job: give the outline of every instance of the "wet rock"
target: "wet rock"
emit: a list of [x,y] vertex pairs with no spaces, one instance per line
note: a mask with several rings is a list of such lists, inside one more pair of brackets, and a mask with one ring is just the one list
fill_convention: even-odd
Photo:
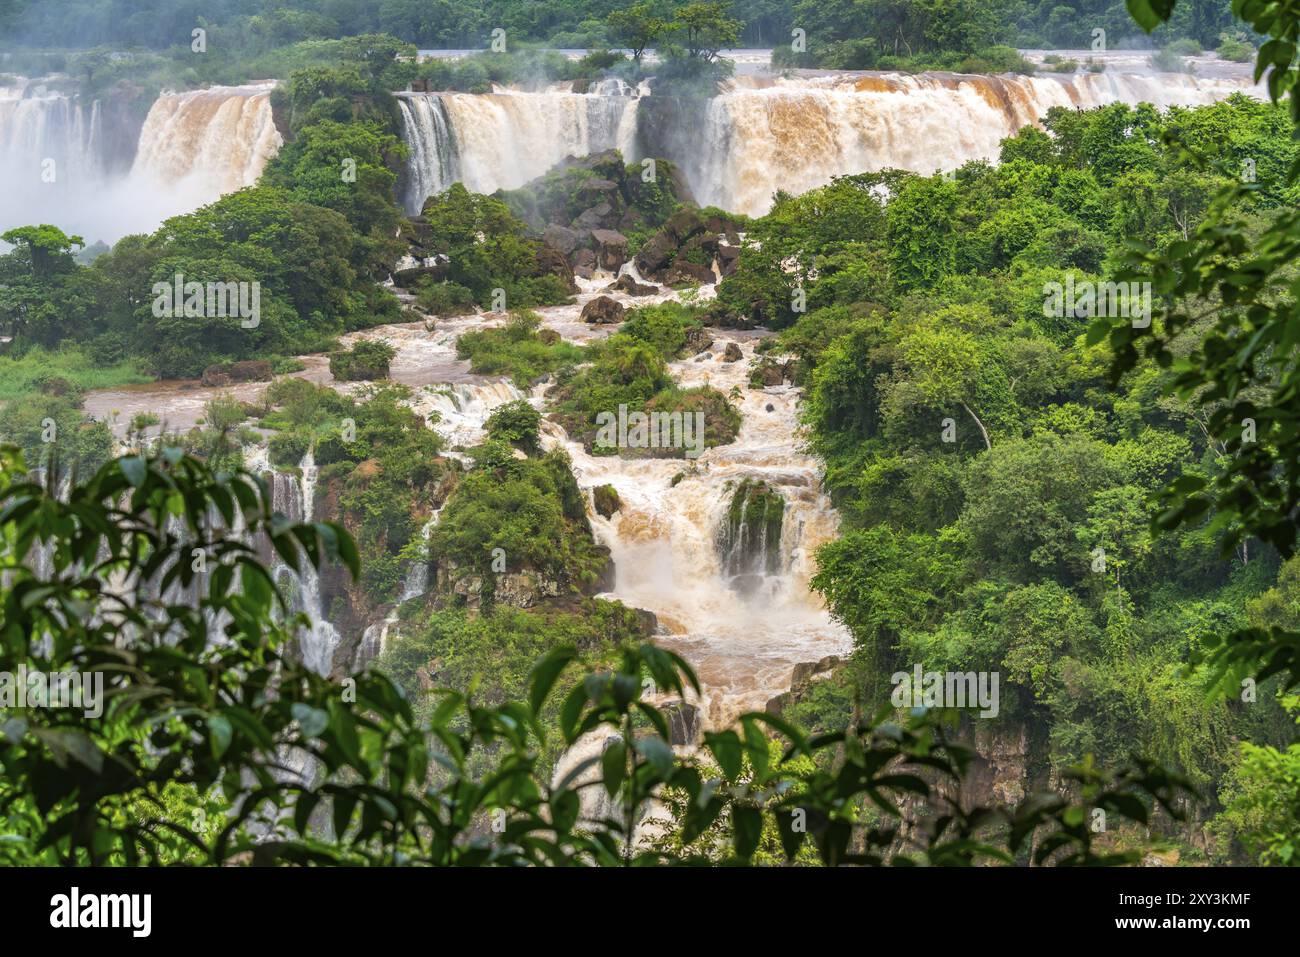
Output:
[[726,278],[734,274],[739,264],[740,248],[733,246],[721,246],[717,252],[717,260],[721,277]]
[[766,704],[764,710],[768,713],[780,717],[783,713],[784,709],[793,703],[795,696],[789,692],[784,692],[769,699]]
[[772,403],[768,403],[765,407],[765,411],[770,413],[775,411],[775,407]]
[[616,231],[604,229],[595,229],[592,233],[592,241],[595,245],[597,261],[600,268],[610,271],[616,271],[627,260],[628,244],[628,239],[622,234]]
[[775,365],[764,365],[759,370],[760,381],[764,387],[781,385],[784,381],[784,376],[780,367]]
[[616,225],[621,214],[617,212],[609,202],[603,202],[583,211],[574,221],[575,226],[591,230],[601,229]]
[[686,334],[685,349],[692,354],[697,354],[709,350],[713,344],[714,339],[703,327],[695,327],[688,330]]
[[560,252],[567,257],[577,249],[582,239],[578,232],[562,225],[551,223],[543,231],[542,238],[545,243]]
[[596,513],[607,519],[620,510],[621,506],[621,501],[617,492],[612,485],[605,484],[593,488],[593,502]]
[[595,252],[586,248],[579,248],[569,257],[575,275],[586,279],[592,278],[597,267],[597,258]]
[[715,282],[716,278],[711,268],[700,264],[676,260],[668,267],[664,275],[664,282],[670,285],[695,284],[710,284]]
[[231,363],[218,363],[205,368],[201,377],[202,385],[213,387],[230,385],[235,383],[269,381],[273,376],[271,363],[266,360],[244,360]]
[[742,351],[737,343],[733,342],[728,342],[723,354],[722,361],[729,363],[740,361],[743,357]]
[[612,559],[610,549],[606,546],[596,544],[595,549],[604,556],[604,562],[595,581],[584,589],[584,593],[591,595],[612,591],[615,586],[615,565]]
[[636,618],[636,626],[639,633],[645,638],[649,638],[659,633],[659,624],[657,616],[652,612],[645,609],[636,608],[632,609]]
[[625,308],[615,300],[607,296],[598,296],[590,301],[583,307],[580,318],[583,322],[595,324],[617,324],[624,320]]
[[693,746],[700,740],[703,730],[700,710],[697,706],[678,700],[665,703],[661,709],[668,723],[670,735],[669,743],[675,746]]
[[576,293],[578,288],[574,280],[574,272],[565,256],[558,250],[546,244],[541,244],[536,248],[535,259],[538,275],[553,275],[559,278],[571,293]]
[[646,278],[657,279],[670,262],[677,249],[678,241],[669,233],[661,231],[650,238],[641,248],[634,259],[640,274]]
[[622,291],[631,296],[638,297],[656,295],[660,289],[656,286],[639,283],[629,274],[624,274],[609,286],[609,290]]
[[678,245],[683,243],[695,235],[707,229],[707,225],[700,215],[698,210],[688,207],[683,207],[671,215],[665,222],[661,231],[676,240]]
[[791,682],[792,689],[798,690],[804,687],[817,675],[827,674],[840,664],[841,659],[837,656],[825,656],[816,662],[805,662],[796,664],[793,670]]

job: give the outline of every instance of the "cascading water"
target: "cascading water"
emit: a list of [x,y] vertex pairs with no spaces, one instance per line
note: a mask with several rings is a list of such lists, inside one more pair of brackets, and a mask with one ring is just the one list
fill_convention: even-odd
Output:
[[1246,78],[1105,72],[1055,76],[986,76],[939,74],[884,74],[786,78],[737,77],[709,102],[701,127],[682,134],[686,143],[667,136],[662,150],[681,164],[698,202],[752,215],[766,213],[778,188],[794,195],[822,185],[839,175],[896,167],[926,174],[958,167],[971,160],[996,160],[1002,139],[1039,120],[1051,107],[1090,108],[1117,102],[1132,104],[1147,102],[1160,107],[1208,104],[1236,92],[1255,92]]
[[[303,663],[321,675],[328,675],[332,672],[334,652],[340,641],[339,633],[326,617],[322,604],[319,574],[306,562],[301,574],[296,573],[276,559],[272,574],[286,593],[293,611],[307,614],[311,626],[298,634]],[[274,471],[271,478],[272,508],[293,522],[309,522],[313,520],[315,492],[318,470],[310,449],[300,462],[298,474]]]
[[254,184],[265,165],[283,143],[273,121],[270,100],[273,83],[229,87],[218,87],[182,93],[164,93],[153,104],[142,128],[132,176],[207,202],[227,192]]
[[499,90],[489,94],[447,93],[398,93],[404,139],[410,150],[403,201],[409,212],[417,213],[427,197],[460,180],[470,191],[490,193],[498,189],[514,189],[541,175],[567,156],[580,156],[618,147],[630,161],[635,151],[637,95],[618,80],[597,85],[593,92],[582,94],[565,91],[526,92]]
[[47,84],[26,80],[0,88],[0,173],[8,187],[0,193],[0,229],[49,221],[88,240],[113,242],[124,234],[152,230],[164,219],[212,201],[227,192],[253,184],[282,141],[273,124],[269,97],[273,84],[213,88],[185,93],[164,93],[152,104],[143,123],[129,101],[84,99],[52,90]]
[[[839,522],[828,498],[820,489],[820,462],[798,450],[798,390],[789,386],[749,389],[749,364],[756,340],[752,334],[717,330],[709,353],[669,364],[682,389],[708,385],[733,396],[744,418],[735,443],[707,450],[696,460],[592,456],[553,423],[543,422],[547,441],[565,445],[579,484],[590,496],[594,487],[609,484],[617,491],[621,507],[608,519],[588,510],[596,537],[610,549],[615,565],[614,599],[655,612],[664,632],[654,640],[682,654],[695,667],[705,687],[704,716],[706,726],[723,727],[744,710],[762,710],[770,698],[788,689],[794,665],[847,651],[851,639],[810,589],[816,547],[836,536]],[[547,327],[565,330],[568,317],[558,308],[542,316]],[[722,362],[722,354],[730,341],[742,348],[742,361]]]

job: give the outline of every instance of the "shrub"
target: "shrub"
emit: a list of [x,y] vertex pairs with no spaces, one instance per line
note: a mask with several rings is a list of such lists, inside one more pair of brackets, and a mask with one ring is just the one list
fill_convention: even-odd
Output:
[[354,344],[351,350],[330,354],[330,373],[336,380],[345,381],[388,379],[390,362],[396,354],[396,349],[382,340],[363,340]]

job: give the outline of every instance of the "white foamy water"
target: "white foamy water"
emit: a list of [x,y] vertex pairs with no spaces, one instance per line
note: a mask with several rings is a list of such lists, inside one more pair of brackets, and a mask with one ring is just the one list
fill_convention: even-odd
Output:
[[269,96],[274,84],[222,87],[184,93],[164,93],[154,101],[142,126],[131,122],[126,109],[110,110],[102,102],[54,91],[38,82],[25,81],[0,89],[0,175],[7,185],[0,193],[0,229],[49,222],[92,243],[99,240],[111,243],[128,233],[150,232],[166,218],[197,208],[229,192],[255,183],[266,163],[282,143],[271,119]]
[[[704,452],[693,465],[685,459],[626,459],[590,455],[553,423],[543,421],[544,441],[568,449],[579,485],[586,491],[594,534],[610,550],[617,569],[612,597],[657,614],[664,634],[655,639],[683,654],[697,669],[705,688],[705,725],[722,727],[743,710],[761,710],[770,698],[788,688],[793,665],[846,651],[850,639],[809,590],[816,546],[835,537],[838,519],[821,487],[819,462],[799,451],[797,412],[800,392],[788,386],[748,389],[749,363],[758,337],[754,333],[712,330],[715,341],[705,362],[691,357],[670,365],[683,387],[708,384],[727,394],[738,386],[743,425],[735,443]],[[504,379],[469,375],[467,364],[455,358],[455,339],[466,329],[499,324],[502,318],[489,314],[440,320],[432,332],[419,323],[383,326],[344,338],[382,338],[396,348],[392,377],[413,387],[412,407],[426,416],[437,411],[440,420],[432,424],[452,446],[477,444],[492,410],[525,394]],[[785,508],[775,570],[743,588],[725,572],[718,542],[736,484],[746,479],[762,481],[784,498]],[[204,400],[224,390],[194,389],[183,383],[157,383],[140,389],[93,393],[86,408],[104,418],[116,409],[119,429],[138,404],[171,423],[194,419]],[[578,320],[582,305],[598,294],[610,294],[627,306],[676,297],[675,292],[640,300],[603,290],[612,276],[585,281],[575,304],[538,309],[544,324],[575,343],[609,335],[614,327],[588,325]],[[305,461],[299,478],[287,477],[277,490],[292,514],[307,515],[315,470]],[[604,483],[616,487],[623,507],[607,521],[590,508],[591,489]],[[338,640],[323,630],[312,631],[310,660],[315,668],[326,663]],[[319,357],[308,357],[310,365],[298,375],[351,392],[362,385],[333,382]],[[396,618],[373,624],[367,638],[372,651],[380,648]],[[721,362],[722,350],[734,340],[745,356],[736,363]],[[236,386],[236,393],[247,402],[266,388],[263,383]],[[545,385],[531,390],[527,397],[539,408],[544,406]],[[302,605],[311,615],[315,597],[307,581]]]
[[1052,107],[1091,108],[1116,103],[1151,103],[1159,107],[1206,105],[1239,91],[1260,95],[1247,78],[1105,72],[1062,76],[985,76],[938,74],[876,74],[786,78],[738,77],[710,102],[701,128],[694,136],[699,161],[682,165],[699,202],[757,216],[767,211],[778,188],[795,195],[825,184],[834,176],[896,167],[925,174],[956,168],[971,160],[997,160],[1001,140],[1040,120]]
[[157,185],[199,205],[256,182],[266,164],[283,143],[272,119],[270,96],[274,82],[233,87],[218,87],[181,93],[163,93],[153,104],[142,128],[131,176],[136,179]]
[[399,93],[403,138],[411,149],[404,202],[409,212],[417,212],[427,197],[458,181],[472,191],[486,193],[518,187],[543,174],[567,156],[582,156],[618,147],[630,162],[635,151],[637,94],[619,81],[612,81],[585,95],[556,89],[537,93],[500,89],[490,94],[446,93]]

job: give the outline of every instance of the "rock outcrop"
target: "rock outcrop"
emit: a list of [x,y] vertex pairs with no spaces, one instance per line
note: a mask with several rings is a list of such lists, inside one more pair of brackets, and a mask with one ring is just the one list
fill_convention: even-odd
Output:
[[594,324],[617,324],[623,321],[625,313],[624,306],[609,296],[598,296],[587,303],[583,308],[581,314],[581,321]]

